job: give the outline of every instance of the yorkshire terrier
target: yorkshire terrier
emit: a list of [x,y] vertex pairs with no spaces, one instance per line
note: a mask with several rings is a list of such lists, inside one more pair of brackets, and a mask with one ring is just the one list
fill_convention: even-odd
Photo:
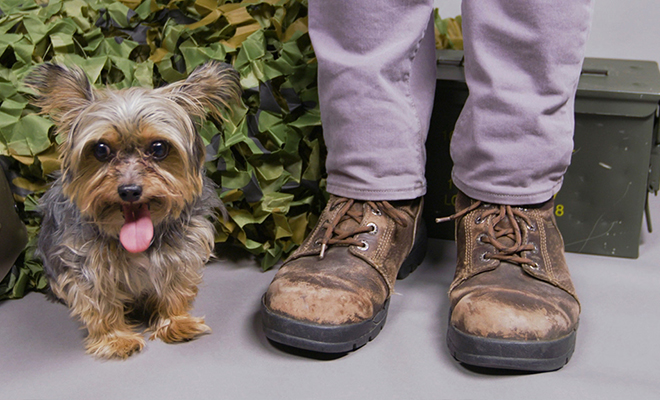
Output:
[[145,316],[151,340],[158,338],[169,343],[191,340],[210,331],[203,318],[194,317],[189,314],[201,280],[203,267],[211,256],[214,245],[214,226],[209,217],[226,212],[216,193],[216,186],[204,173],[205,147],[196,125],[208,114],[221,120],[223,115],[240,96],[239,76],[228,64],[210,62],[198,68],[185,80],[157,89],[135,87],[123,90],[95,89],[82,70],[53,64],[41,64],[30,73],[24,83],[36,93],[33,103],[50,115],[65,138],[61,148],[61,173],[40,201],[43,219],[38,246],[52,294],[70,308],[72,314],[83,322],[88,332],[85,342],[87,352],[101,358],[125,358],[142,349],[145,343],[142,332],[135,332],[139,324],[131,315]]

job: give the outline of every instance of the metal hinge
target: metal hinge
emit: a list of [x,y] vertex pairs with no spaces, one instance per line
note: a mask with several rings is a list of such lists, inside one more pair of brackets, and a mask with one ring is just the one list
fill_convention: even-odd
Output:
[[649,193],[652,192],[657,196],[658,191],[660,187],[660,114],[660,106],[656,109],[652,139],[651,157],[650,160],[648,182],[648,189],[646,198],[645,211],[646,221],[648,232],[652,232],[652,226],[649,201]]

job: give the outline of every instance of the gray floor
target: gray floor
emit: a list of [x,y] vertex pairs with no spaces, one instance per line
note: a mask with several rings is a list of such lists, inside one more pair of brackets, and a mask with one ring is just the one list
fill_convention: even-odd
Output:
[[[262,334],[258,314],[260,297],[272,278],[274,270],[262,273],[251,258],[235,254],[221,256],[219,262],[209,265],[195,308],[195,315],[205,315],[214,333],[187,344],[167,345],[161,342],[148,342],[146,350],[126,361],[99,361],[85,355],[82,346],[84,333],[63,306],[47,302],[42,294],[34,293],[21,300],[0,303],[0,392],[3,398],[32,399],[182,399],[205,398],[232,399],[589,399],[660,399],[660,232],[644,235],[638,260],[571,254],[567,256],[583,307],[576,351],[570,363],[560,371],[540,374],[486,374],[460,366],[449,356],[444,343],[448,304],[445,293],[453,274],[455,246],[452,242],[433,240],[424,264],[406,280],[397,282],[397,295],[393,298],[387,324],[378,338],[356,352],[334,360],[315,360],[287,353],[271,345]],[[660,198],[652,198],[652,216],[660,220]]]

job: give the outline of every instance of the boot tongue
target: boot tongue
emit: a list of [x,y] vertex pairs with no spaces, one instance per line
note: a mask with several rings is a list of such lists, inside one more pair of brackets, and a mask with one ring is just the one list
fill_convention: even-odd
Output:
[[[513,229],[512,224],[507,216],[496,225],[496,230],[504,230]],[[515,245],[515,239],[511,238],[507,236],[502,236],[497,239],[501,244],[507,247],[511,247]],[[515,237],[514,233],[510,235]]]
[[120,242],[126,250],[132,253],[139,253],[148,249],[153,238],[154,229],[147,203],[138,205],[124,205],[123,210],[125,222],[120,231]]
[[[345,217],[337,226],[339,230],[348,232],[356,230],[360,226],[360,222],[358,222],[354,219],[349,217]],[[363,208],[364,206],[362,202],[355,202],[348,211],[347,213],[350,213],[354,215],[359,215],[363,213]]]

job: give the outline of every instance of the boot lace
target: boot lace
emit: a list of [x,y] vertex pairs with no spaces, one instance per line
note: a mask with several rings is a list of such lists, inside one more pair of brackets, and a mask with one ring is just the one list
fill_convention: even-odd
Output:
[[[477,238],[482,242],[489,244],[495,247],[496,253],[484,253],[483,259],[493,259],[523,265],[528,265],[533,268],[538,268],[538,264],[532,260],[522,255],[523,252],[536,250],[536,245],[529,243],[523,243],[523,230],[521,226],[521,222],[526,224],[526,227],[529,231],[535,229],[531,219],[524,213],[523,209],[507,205],[496,205],[486,208],[476,219],[477,224],[487,222],[487,227],[486,234]],[[481,206],[487,204],[480,201],[475,201],[471,206],[460,211],[450,216],[436,219],[436,223],[440,223],[458,219],[462,217]],[[500,223],[506,220],[510,221],[507,228]],[[503,242],[505,238],[510,240]],[[511,245],[506,244],[513,242]]]
[[[362,233],[374,233],[378,227],[372,224],[364,226],[360,226],[365,208],[361,207],[353,207],[355,200],[341,197],[336,199],[331,209],[342,207],[332,220],[325,220],[321,228],[325,230],[323,237],[317,243],[321,245],[320,259],[324,258],[327,247],[334,245],[353,245],[365,248],[366,242],[359,240],[355,236]],[[383,213],[391,218],[397,224],[403,227],[407,226],[404,213],[396,208],[386,201],[366,201],[364,202],[376,216]],[[348,229],[340,226],[344,226],[343,222],[353,220],[358,225]]]

